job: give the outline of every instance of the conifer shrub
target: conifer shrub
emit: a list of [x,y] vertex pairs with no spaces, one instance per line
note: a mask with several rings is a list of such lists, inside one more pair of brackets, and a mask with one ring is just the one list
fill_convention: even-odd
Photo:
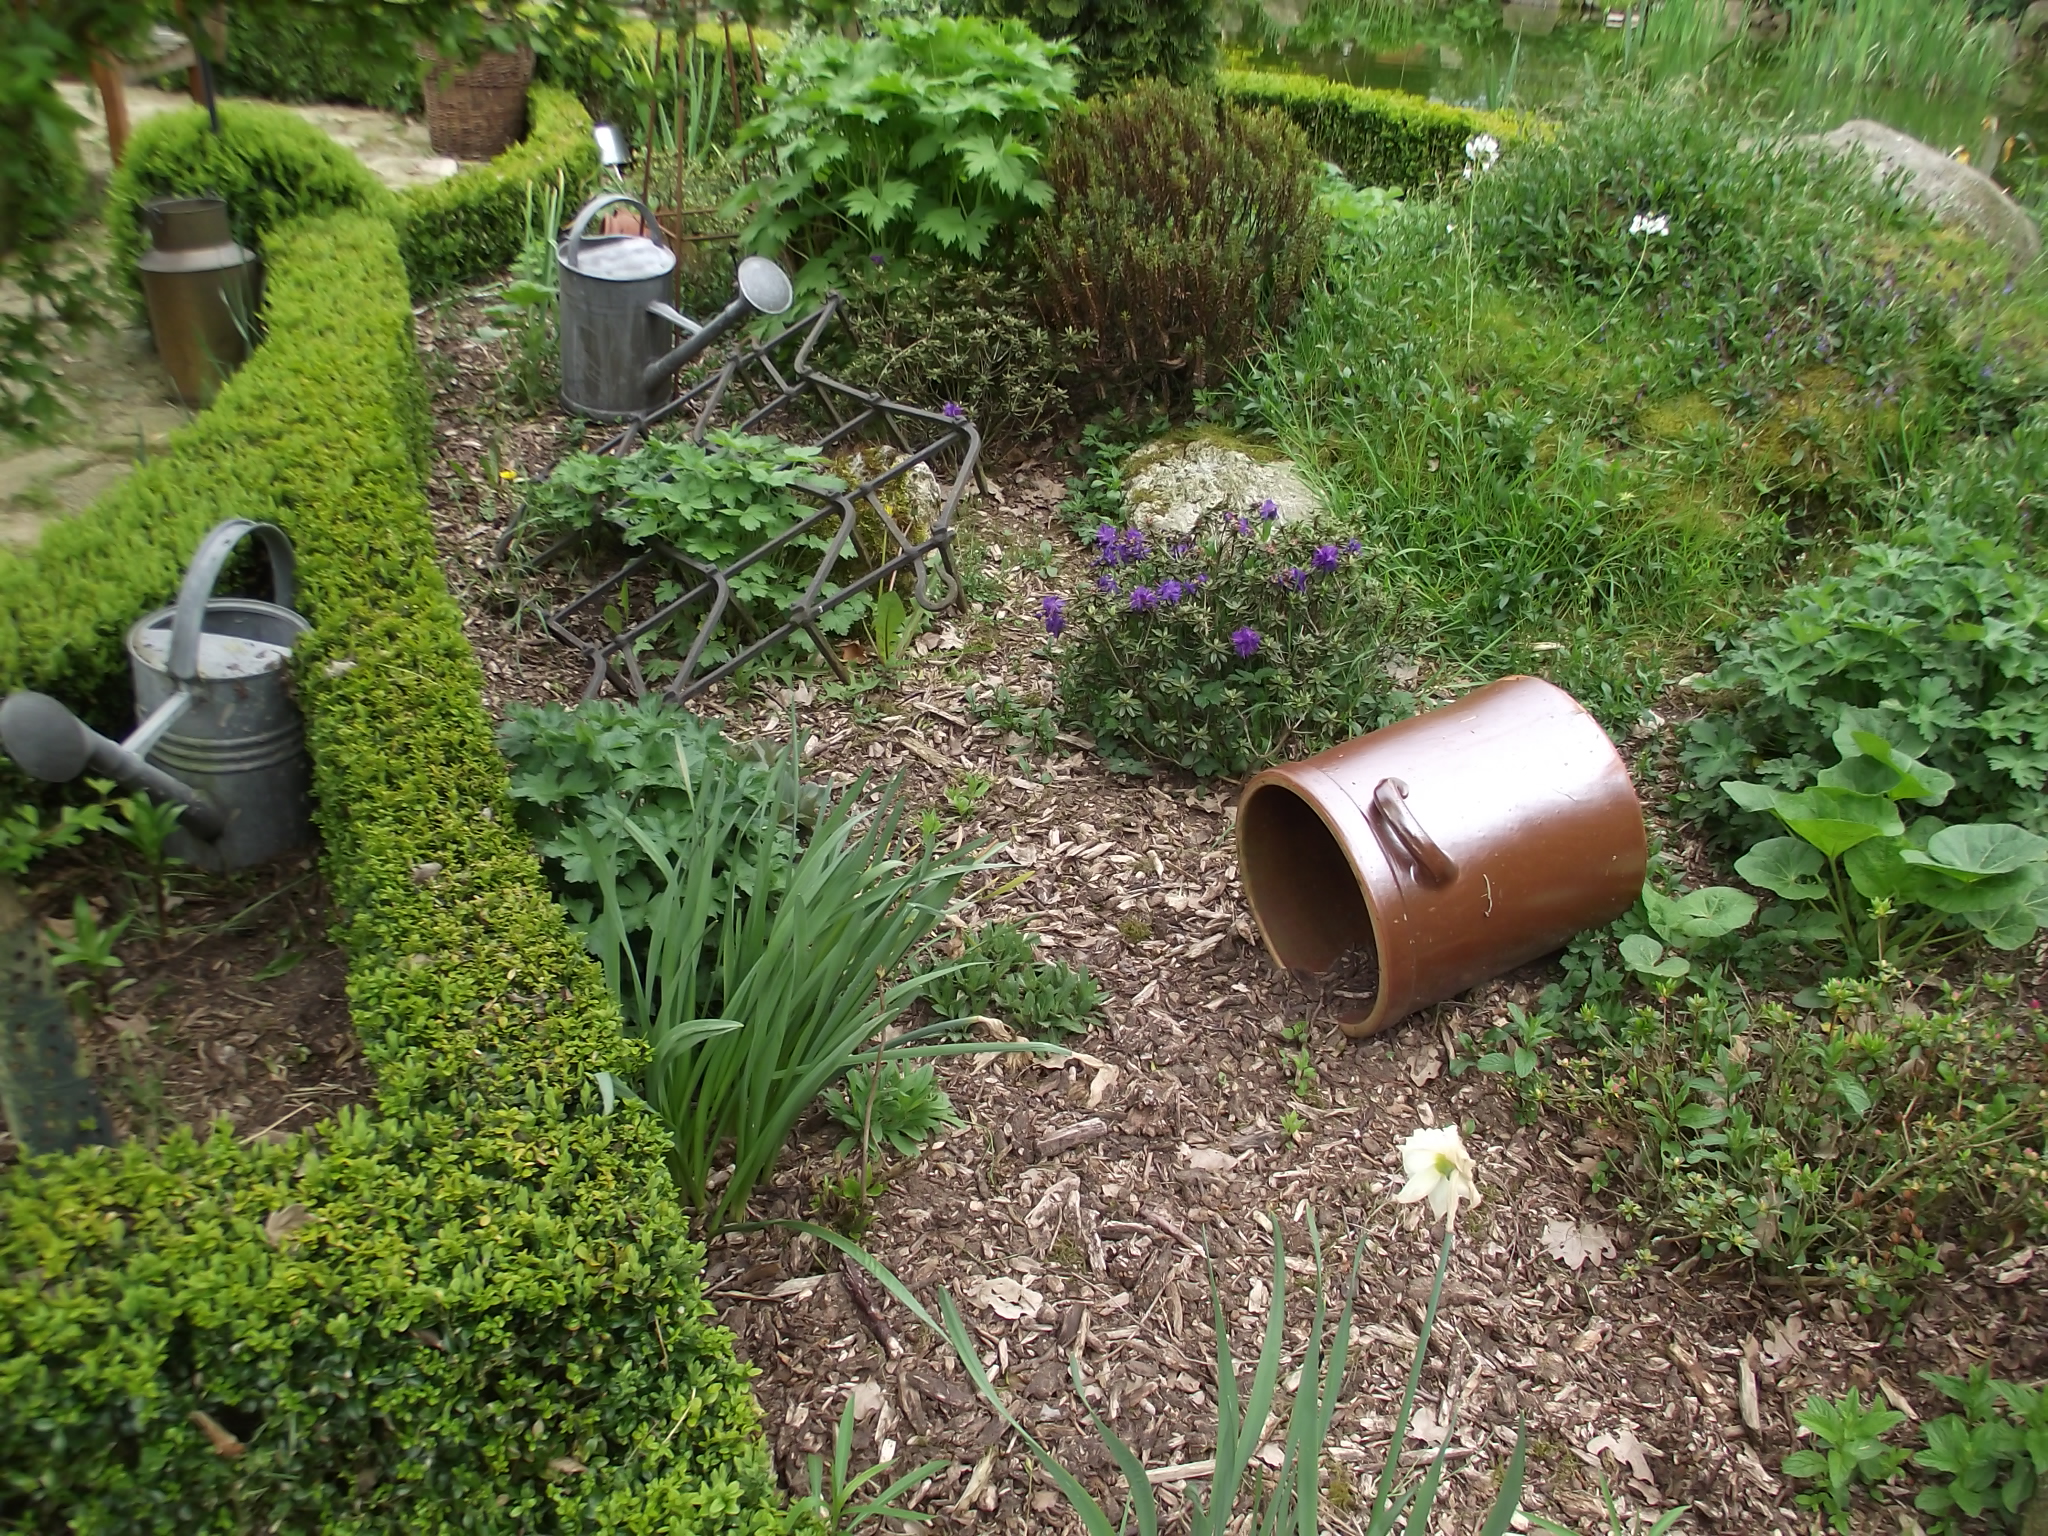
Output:
[[1054,199],[1033,229],[1032,246],[1043,272],[1040,309],[1050,329],[1090,332],[1095,338],[1088,372],[1106,389],[1173,402],[1219,380],[1292,315],[1321,259],[1328,221],[1316,202],[1318,166],[1300,129],[1278,113],[1243,111],[1203,92],[1150,81],[1057,123],[1044,168]]

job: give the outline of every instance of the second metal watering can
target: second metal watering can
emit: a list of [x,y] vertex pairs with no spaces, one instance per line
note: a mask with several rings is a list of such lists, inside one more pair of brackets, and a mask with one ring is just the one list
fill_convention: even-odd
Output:
[[[174,854],[204,869],[223,872],[264,862],[310,841],[310,770],[301,715],[290,692],[287,665],[292,647],[310,624],[289,606],[295,599],[295,561],[283,530],[269,524],[235,518],[217,525],[203,538],[174,604],[138,619],[126,635],[139,725],[120,743],[93,731],[55,699],[36,692],[16,692],[0,705],[0,745],[30,776],[61,783],[92,770],[185,809],[170,847]],[[231,551],[247,535],[255,535],[269,557],[274,601],[212,597],[212,589]]]
[[[737,269],[737,296],[723,311],[702,324],[681,314],[668,301],[677,258],[661,240],[658,221],[642,201],[623,190],[601,193],[585,204],[557,248],[561,401],[566,410],[594,420],[620,420],[641,415],[662,403],[670,376],[736,326],[757,314],[782,314],[794,303],[794,286],[780,267],[764,257],[746,257]],[[586,234],[599,210],[625,204],[639,211],[642,227],[654,234]],[[671,347],[678,330],[685,339]]]

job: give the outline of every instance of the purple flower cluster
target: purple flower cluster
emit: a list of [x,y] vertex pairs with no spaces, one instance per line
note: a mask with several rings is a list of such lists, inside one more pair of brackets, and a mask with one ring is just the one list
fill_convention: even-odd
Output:
[[1293,566],[1278,574],[1275,579],[1277,584],[1286,589],[1299,593],[1307,590],[1310,579],[1309,573],[1297,566]]
[[947,419],[953,421],[960,421],[966,419],[968,413],[958,402],[948,401],[941,406],[941,414]]
[[1067,626],[1065,598],[1056,594],[1047,594],[1040,599],[1040,610],[1045,629],[1050,636],[1057,637],[1063,633]]
[[1241,658],[1248,659],[1259,650],[1261,642],[1261,637],[1256,629],[1247,626],[1239,628],[1232,633],[1231,640],[1234,651]]
[[1109,566],[1135,563],[1142,560],[1150,553],[1143,530],[1135,527],[1121,531],[1106,522],[1098,530],[1095,541],[1098,550],[1097,563]]

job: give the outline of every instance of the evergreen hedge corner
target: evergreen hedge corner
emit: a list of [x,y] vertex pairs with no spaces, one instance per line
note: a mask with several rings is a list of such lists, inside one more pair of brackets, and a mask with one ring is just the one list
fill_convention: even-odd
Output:
[[525,139],[485,165],[472,166],[443,181],[406,192],[399,200],[397,219],[400,248],[416,298],[504,270],[519,252],[525,236],[530,196],[537,202],[539,188],[559,175],[565,184],[565,204],[576,205],[598,170],[591,118],[574,96],[552,86],[537,85],[529,91],[529,130]]
[[1529,132],[1528,120],[1516,115],[1449,106],[1401,93],[1364,88],[1304,75],[1231,69],[1218,74],[1225,98],[1240,107],[1277,109],[1293,119],[1305,132],[1315,153],[1338,166],[1355,184],[1423,190],[1459,174],[1466,164],[1464,146],[1476,134],[1491,134],[1504,146]]
[[378,1103],[279,1144],[245,1146],[227,1131],[33,1160],[0,1173],[0,1529],[88,1533],[610,1531],[687,1536],[767,1536],[807,1522],[778,1503],[744,1367],[700,1294],[699,1261],[664,1165],[665,1135],[631,1100],[603,1114],[594,1072],[636,1073],[641,1059],[594,964],[573,941],[516,826],[480,694],[482,677],[438,568],[422,489],[427,417],[404,274],[387,221],[338,212],[270,228],[268,339],[170,451],[0,568],[0,690],[33,686],[85,704],[118,690],[124,626],[171,595],[200,532],[225,515],[270,518],[293,538],[311,630],[296,660],[354,1022],[378,1071]]

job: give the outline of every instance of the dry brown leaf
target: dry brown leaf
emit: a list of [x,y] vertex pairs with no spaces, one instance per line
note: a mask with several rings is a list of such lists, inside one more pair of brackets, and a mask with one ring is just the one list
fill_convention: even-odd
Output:
[[1184,1158],[1192,1168],[1198,1171],[1221,1174],[1228,1172],[1238,1164],[1240,1158],[1215,1148],[1189,1146],[1184,1144],[1181,1150]]
[[200,1428],[218,1454],[229,1459],[237,1458],[244,1454],[246,1446],[208,1413],[195,1409],[188,1415],[189,1421]]
[[1007,1276],[997,1276],[974,1282],[967,1287],[965,1293],[970,1301],[1008,1320],[1021,1320],[1035,1315],[1043,1302],[1042,1294]]
[[561,1456],[551,1459],[548,1464],[550,1471],[573,1475],[587,1472],[587,1466],[579,1460],[571,1456]]
[[1602,1228],[1595,1224],[1568,1220],[1551,1220],[1544,1228],[1541,1237],[1542,1246],[1553,1257],[1576,1273],[1589,1262],[1597,1267],[1617,1251],[1612,1237]]
[[1796,1313],[1783,1320],[1772,1322],[1763,1345],[1763,1359],[1774,1367],[1780,1367],[1802,1354],[1805,1331],[1803,1321]]
[[264,1222],[265,1236],[273,1246],[281,1246],[285,1238],[305,1225],[312,1219],[308,1208],[302,1203],[294,1202],[270,1214]]
[[1617,1431],[1600,1435],[1587,1444],[1588,1454],[1596,1458],[1604,1451],[1629,1468],[1631,1474],[1637,1481],[1654,1486],[1648,1463],[1648,1456],[1662,1456],[1661,1452],[1639,1440],[1629,1427],[1625,1426]]

